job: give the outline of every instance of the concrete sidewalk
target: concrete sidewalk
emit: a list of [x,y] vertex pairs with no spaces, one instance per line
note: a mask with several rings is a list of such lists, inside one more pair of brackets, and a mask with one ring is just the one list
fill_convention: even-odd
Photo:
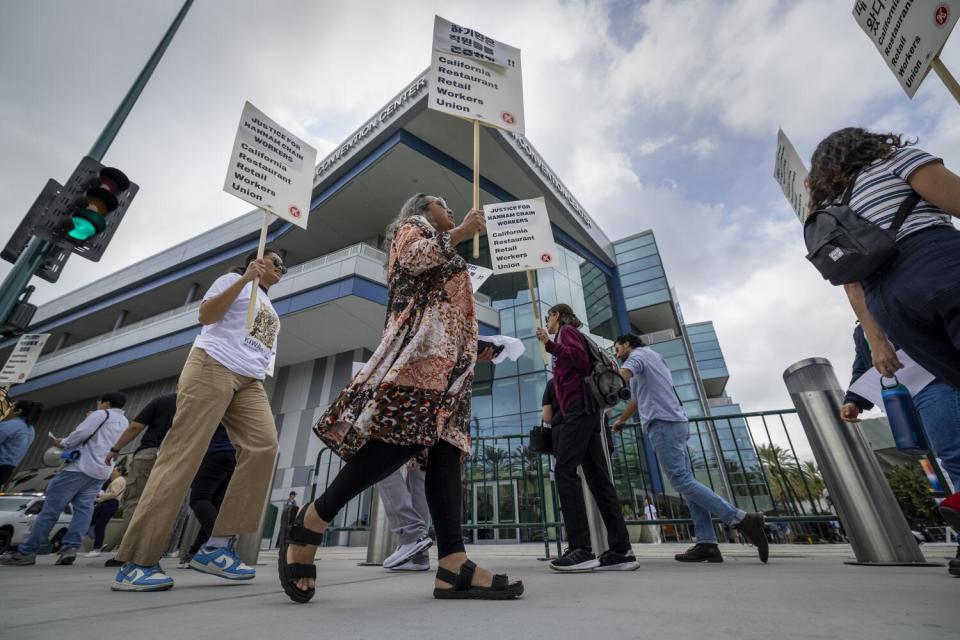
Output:
[[[359,567],[364,548],[322,548],[318,565],[318,593],[308,605],[295,605],[280,591],[276,571],[276,552],[262,554],[257,580],[237,585],[190,570],[177,570],[174,558],[162,563],[178,584],[172,591],[148,594],[109,592],[114,571],[82,556],[73,567],[53,567],[54,556],[43,556],[35,567],[0,567],[0,638],[43,640],[211,638],[332,638],[410,640],[467,638],[586,639],[615,638],[800,638],[920,640],[959,637],[955,609],[960,593],[960,579],[948,576],[946,568],[844,566],[843,560],[852,555],[847,545],[776,545],[767,566],[760,564],[752,547],[724,545],[725,563],[717,565],[680,565],[671,558],[686,545],[634,545],[643,566],[636,572],[562,575],[551,571],[537,557],[543,555],[543,545],[473,546],[467,552],[483,565],[524,580],[527,592],[520,600],[504,602],[442,602],[432,599],[432,573],[394,574],[377,567]],[[927,559],[942,562],[956,551],[953,545],[926,545]]]

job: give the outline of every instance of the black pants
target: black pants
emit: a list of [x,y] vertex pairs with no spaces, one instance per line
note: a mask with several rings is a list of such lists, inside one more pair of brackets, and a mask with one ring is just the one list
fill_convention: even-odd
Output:
[[0,490],[3,487],[13,474],[13,473],[17,466],[9,465],[0,465]]
[[946,225],[920,230],[898,242],[900,252],[892,265],[863,282],[868,308],[892,341],[943,382],[960,389],[960,231]]
[[562,423],[553,431],[554,453],[556,457],[555,478],[569,546],[573,548],[591,548],[591,543],[584,499],[580,479],[576,471],[578,466],[582,467],[587,484],[597,504],[607,531],[609,549],[622,553],[630,549],[629,537],[614,486],[609,476],[601,434],[601,417],[599,413],[585,414],[582,401],[577,400],[564,411]]
[[94,535],[94,540],[93,549],[99,549],[102,547],[106,528],[110,520],[119,508],[119,501],[116,499],[110,499],[97,505],[96,512],[92,524]]
[[200,523],[201,529],[189,550],[190,555],[196,554],[212,533],[222,503],[236,464],[235,452],[224,451],[222,452],[208,452],[204,456],[192,483],[189,506]]
[[[428,450],[425,484],[426,496],[437,537],[438,556],[442,558],[453,553],[465,551],[461,523],[461,501],[460,450],[445,441],[440,440]],[[332,522],[337,513],[353,498],[369,487],[386,478],[423,449],[420,445],[395,445],[376,440],[370,440],[347,462],[323,494],[313,503],[318,514],[325,522]]]

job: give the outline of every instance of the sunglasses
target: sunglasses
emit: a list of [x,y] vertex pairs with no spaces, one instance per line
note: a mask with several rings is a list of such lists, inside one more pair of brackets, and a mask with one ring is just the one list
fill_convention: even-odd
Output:
[[274,267],[280,270],[281,274],[286,274],[288,270],[287,268],[280,259],[275,257],[272,260]]

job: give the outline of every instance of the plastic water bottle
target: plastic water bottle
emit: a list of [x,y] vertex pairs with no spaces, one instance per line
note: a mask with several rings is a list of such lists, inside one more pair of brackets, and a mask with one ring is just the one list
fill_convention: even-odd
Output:
[[881,379],[882,395],[885,412],[891,428],[896,447],[899,451],[913,455],[922,455],[928,452],[928,446],[920,417],[918,413],[909,390],[894,377],[894,385],[887,387]]

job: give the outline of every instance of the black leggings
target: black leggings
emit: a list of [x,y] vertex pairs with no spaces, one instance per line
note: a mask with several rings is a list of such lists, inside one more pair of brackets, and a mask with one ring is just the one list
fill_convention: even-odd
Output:
[[191,486],[189,505],[202,526],[188,552],[191,555],[195,555],[212,534],[219,511],[236,465],[236,455],[232,451],[206,452]]
[[[461,525],[461,501],[460,450],[442,439],[428,449],[425,483],[426,496],[437,537],[438,556],[442,558],[451,554],[465,551]],[[386,478],[423,449],[423,445],[396,445],[377,440],[370,440],[346,463],[324,493],[313,503],[320,518],[329,523],[346,504],[365,489]]]

